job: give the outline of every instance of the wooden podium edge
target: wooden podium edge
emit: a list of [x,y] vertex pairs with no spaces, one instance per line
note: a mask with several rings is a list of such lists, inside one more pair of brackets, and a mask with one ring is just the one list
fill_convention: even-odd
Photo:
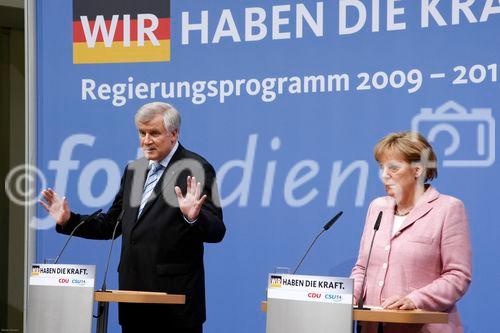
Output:
[[94,300],[98,302],[107,302],[130,303],[137,303],[160,304],[185,304],[186,299],[184,295],[170,294],[159,292],[128,291],[124,290],[111,290],[107,291],[94,291]]
[[[360,310],[353,308],[353,320],[359,321],[376,322],[399,323],[417,324],[436,323],[448,323],[448,313],[442,312],[435,312],[419,310],[384,310],[380,309],[364,310]],[[263,312],[267,312],[267,301],[261,301],[261,309]]]
[[420,324],[437,323],[448,323],[448,314],[443,312],[435,312],[420,310],[386,310],[380,309],[360,310],[353,308],[353,316],[354,320],[361,321],[377,322],[400,323]]

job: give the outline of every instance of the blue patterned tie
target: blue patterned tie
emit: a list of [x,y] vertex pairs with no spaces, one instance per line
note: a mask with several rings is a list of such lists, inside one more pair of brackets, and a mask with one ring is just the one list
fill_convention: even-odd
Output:
[[140,217],[143,210],[152,193],[152,192],[158,181],[160,177],[160,172],[163,168],[163,165],[160,164],[155,162],[156,163],[153,163],[146,180],[144,188],[141,202],[139,210],[138,217]]

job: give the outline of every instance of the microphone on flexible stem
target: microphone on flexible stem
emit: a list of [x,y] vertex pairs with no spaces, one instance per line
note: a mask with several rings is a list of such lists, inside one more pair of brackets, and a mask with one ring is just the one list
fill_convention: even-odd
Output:
[[374,231],[369,250],[369,252],[366,265],[365,264],[365,269],[363,279],[360,298],[358,302],[358,309],[361,310],[370,310],[369,308],[365,308],[364,306],[364,302],[363,293],[365,287],[366,281],[366,277],[369,264],[375,236],[380,226],[381,221],[383,213],[380,211],[377,217],[374,227]]
[[343,213],[343,211],[341,211],[335,215],[331,220],[326,223],[321,231],[315,238],[308,248],[298,264],[292,274],[295,274],[310,250],[317,240],[325,231],[329,230],[334,223],[338,220]]
[[66,247],[76,231],[81,226],[86,222],[91,219],[98,215],[98,214],[102,212],[102,209],[99,209],[90,215],[78,224],[73,230],[70,234],[66,242],[56,258],[54,264],[57,264],[60,258]]
[[[106,333],[107,331],[108,322],[109,302],[98,302],[97,313],[93,318],[97,318],[96,328],[96,332],[101,333]],[[103,283],[100,291],[106,292],[106,282],[113,245],[114,244],[116,231],[118,226],[121,222],[125,212],[124,208],[117,219],[112,235],[112,240],[108,255],[105,272],[104,274]]]
[[101,287],[101,291],[106,291],[106,283],[107,275],[109,267],[110,260],[112,252],[112,249],[114,244],[116,231],[118,226],[121,222],[123,218],[125,212],[124,208],[120,214],[115,225],[112,235],[112,240],[108,255],[105,272],[104,275],[103,283]]
[[[368,308],[364,307],[364,303],[363,292],[365,287],[366,281],[366,274],[369,264],[375,236],[380,226],[381,221],[383,213],[380,211],[377,217],[376,221],[374,225],[374,233],[372,238],[368,256],[366,266],[365,264],[365,269],[363,279],[361,290],[361,295],[358,297],[360,298],[358,302],[358,310],[370,310],[370,308]],[[356,326],[356,331],[357,333],[361,333],[362,331],[362,327],[360,321],[357,321]],[[379,329],[381,329],[382,325],[380,322],[378,325],[378,332],[383,331]]]

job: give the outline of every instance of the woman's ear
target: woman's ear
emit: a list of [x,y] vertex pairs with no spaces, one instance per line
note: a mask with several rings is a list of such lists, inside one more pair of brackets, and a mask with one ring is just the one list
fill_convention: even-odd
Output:
[[421,163],[416,163],[414,167],[415,173],[415,177],[416,179],[421,178],[425,170],[422,165]]

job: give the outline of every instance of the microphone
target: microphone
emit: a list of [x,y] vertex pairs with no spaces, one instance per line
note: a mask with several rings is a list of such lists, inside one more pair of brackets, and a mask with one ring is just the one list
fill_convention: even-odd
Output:
[[103,283],[101,289],[101,291],[106,291],[106,283],[107,275],[109,267],[110,259],[112,253],[112,249],[114,244],[116,231],[118,226],[121,222],[123,218],[125,212],[124,208],[117,219],[112,235],[112,240],[109,252],[104,275]]
[[343,213],[343,211],[341,211],[335,215],[331,220],[326,223],[321,231],[315,238],[308,248],[298,264],[292,274],[295,274],[300,266],[312,247],[320,236],[326,231],[330,229],[333,224],[338,220]]
[[325,232],[326,231],[329,230],[334,223],[340,218],[343,213],[343,211],[341,211],[335,215],[329,222],[327,222],[323,228]]
[[[109,302],[98,302],[97,315],[92,316],[97,319],[96,327],[97,326],[96,332],[107,332],[107,328],[109,308]],[[116,231],[118,226],[121,222],[125,213],[125,209],[123,209],[120,214],[116,221],[116,223],[112,235],[112,240],[108,255],[105,272],[104,274],[103,283],[100,291],[105,292],[106,290],[106,285],[107,275],[109,267],[110,259],[112,253],[112,249],[114,244]]]
[[77,229],[90,219],[94,218],[96,216],[103,211],[102,210],[101,208],[90,215],[78,224],[73,230],[70,234],[66,242],[56,258],[54,264],[57,264],[61,256],[64,251],[70,240],[73,236]]
[[363,280],[362,285],[360,298],[358,302],[358,309],[361,310],[369,310],[369,308],[364,308],[364,304],[363,293],[366,283],[366,273],[368,269],[369,264],[375,236],[380,226],[381,221],[383,213],[380,211],[377,217],[376,221],[374,225],[374,233],[372,238],[368,256],[367,261],[365,268]]

